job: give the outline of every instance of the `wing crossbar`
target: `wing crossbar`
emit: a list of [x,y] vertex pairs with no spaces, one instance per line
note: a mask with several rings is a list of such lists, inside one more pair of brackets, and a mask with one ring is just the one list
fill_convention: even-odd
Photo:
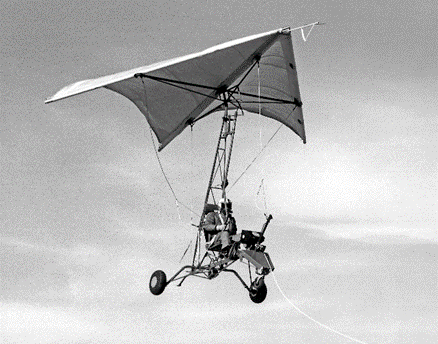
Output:
[[[233,94],[238,93],[244,96],[255,98],[265,101],[267,101],[263,103],[269,103],[292,104],[301,107],[303,103],[296,98],[293,100],[284,99],[258,95],[239,91],[239,86],[234,86],[229,89],[224,89],[224,86],[216,87],[205,85],[176,80],[160,77],[153,76],[143,73],[137,73],[133,76],[136,78],[142,77],[151,79],[160,82],[164,83],[171,86],[177,87],[181,89],[208,97],[214,99],[218,99],[219,95],[227,91]],[[191,89],[183,86],[195,87],[203,89],[215,91],[216,96]],[[249,101],[244,103],[250,103]]]

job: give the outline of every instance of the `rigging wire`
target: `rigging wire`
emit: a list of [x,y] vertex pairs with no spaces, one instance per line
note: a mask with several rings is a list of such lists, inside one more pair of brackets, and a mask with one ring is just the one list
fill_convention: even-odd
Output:
[[179,220],[182,221],[182,219],[180,213],[179,202],[175,193],[165,173],[158,154],[155,143],[153,137],[153,132],[151,128],[150,129],[151,139],[152,141],[155,153],[156,156],[162,173],[173,195],[174,196],[178,214]]
[[260,70],[260,61],[258,61],[257,64],[258,82],[258,110],[259,114],[258,118],[259,126],[259,133],[260,149],[262,149],[262,135],[261,116],[262,116],[261,111],[261,89]]
[[[191,162],[191,172],[193,175],[194,167],[194,152],[193,135],[194,137],[193,130],[193,124],[191,124],[190,129],[190,140]],[[194,201],[192,197],[191,198],[191,206],[192,210],[194,207],[193,201],[194,203]],[[191,213],[190,221],[193,223],[193,213]],[[193,185],[192,188],[193,190]]]
[[169,181],[161,163],[161,161],[159,157],[155,142],[154,142],[152,129],[150,127],[151,138],[153,145],[156,157],[160,167],[162,173],[173,195],[175,199],[176,204],[179,217],[181,221],[181,218],[179,208],[180,205],[190,212],[199,217],[201,216],[198,214],[189,207],[183,203],[179,201],[174,191],[172,186]]
[[[162,165],[154,139],[153,134],[152,128],[150,127],[149,126],[151,137],[151,139],[156,157],[160,167],[162,173],[174,197],[177,209],[179,219],[182,221],[181,219],[180,210],[180,205],[182,206],[189,211],[199,217],[201,216],[195,212],[189,207],[183,203],[179,201],[174,191],[172,186],[169,181],[165,172]],[[141,80],[143,85],[145,100],[146,103],[147,99],[146,86],[144,82],[143,77],[141,77]]]
[[[266,148],[276,135],[279,131],[282,128],[283,124],[281,124],[270,138],[263,147],[262,147],[258,153],[246,168],[241,174],[234,182],[231,186],[230,185],[229,191],[234,187],[241,178],[247,171]],[[294,112],[292,111],[289,115],[288,117]]]
[[185,256],[192,244],[193,240],[191,240],[189,244],[183,254],[179,262],[181,263]]
[[[193,174],[194,168],[194,152],[193,135],[194,137],[193,130],[193,124],[191,124],[190,129],[190,139],[191,163],[191,170]],[[192,238],[189,243],[180,260],[180,264],[181,263],[192,244],[193,240]],[[193,225],[193,213],[191,213],[190,220],[190,221]],[[193,199],[192,197],[191,202],[191,208],[194,208]],[[192,184],[192,188],[193,190],[193,186]]]
[[[179,205],[181,205],[185,208],[191,212],[191,222],[193,222],[193,214],[199,217],[201,217],[189,207],[179,201],[169,181],[161,163],[155,143],[153,136],[153,133],[151,128],[150,127],[151,138],[156,156],[161,170],[164,177],[174,197],[180,222],[183,223],[180,213],[180,210]],[[193,241],[192,239],[183,254],[180,260],[180,262],[183,260],[187,252],[191,246]]]
[[[264,178],[262,178],[256,196],[259,196],[261,193],[261,195],[263,199],[264,211],[261,211],[265,214],[269,213],[268,210],[266,198],[266,191],[265,187]],[[256,207],[260,210],[261,210],[258,206],[256,202]]]
[[280,287],[273,271],[272,270],[272,275],[275,283],[278,289],[282,295],[295,310],[308,319],[322,327],[332,332],[350,340],[357,343],[364,344],[368,344],[355,338],[351,337],[332,328],[318,321],[307,314],[303,311],[290,300],[285,294]]
[[[180,210],[180,205],[187,209],[191,214],[191,222],[193,222],[193,214],[199,217],[201,216],[195,212],[189,207],[183,203],[179,201],[173,188],[166,174],[162,165],[154,139],[152,129],[153,128],[149,127],[151,136],[151,140],[153,145],[155,154],[162,173],[170,189],[175,200],[177,210],[179,219],[181,223],[183,222],[181,217]],[[143,86],[145,99],[145,103],[147,101],[147,97],[146,86],[142,76],[141,79]],[[192,158],[193,156],[193,124],[191,127],[191,142]],[[186,254],[192,244],[192,240],[184,252],[180,260],[181,263]],[[192,160],[192,171],[193,169],[193,158]]]

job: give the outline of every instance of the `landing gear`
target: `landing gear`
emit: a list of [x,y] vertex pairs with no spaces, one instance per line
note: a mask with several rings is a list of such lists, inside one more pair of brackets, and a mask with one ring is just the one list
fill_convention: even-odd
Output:
[[164,290],[166,286],[166,276],[164,272],[160,270],[157,270],[152,274],[149,285],[150,290],[152,294],[156,295],[160,295]]
[[249,293],[250,299],[255,303],[262,303],[265,299],[267,295],[267,288],[263,277],[261,277],[254,280],[251,284],[251,285]]
[[[215,278],[222,272],[229,272],[235,275],[249,293],[250,299],[255,303],[262,303],[265,299],[267,295],[267,288],[263,279],[274,269],[274,267],[268,253],[264,252],[265,246],[260,245],[264,237],[263,233],[272,216],[268,216],[267,220],[258,236],[256,235],[251,235],[251,232],[247,231],[243,233],[243,237],[236,241],[231,251],[224,255],[219,252],[207,250],[202,258],[198,260],[195,264],[183,266],[178,272],[167,280],[165,273],[160,270],[155,271],[151,277],[149,287],[152,294],[157,295],[162,294],[166,286],[171,283],[179,280],[178,286],[181,286],[187,277],[194,276],[211,280]],[[250,285],[247,285],[238,272],[228,267],[240,259],[241,262],[244,258],[248,264],[248,268]],[[251,272],[252,268],[256,272],[257,278],[253,279]],[[241,244],[243,239],[243,246],[237,246],[237,242]],[[207,260],[204,264],[205,258]]]

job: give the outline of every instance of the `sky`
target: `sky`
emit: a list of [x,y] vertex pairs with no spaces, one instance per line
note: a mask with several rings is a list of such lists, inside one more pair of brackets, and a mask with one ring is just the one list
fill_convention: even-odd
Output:
[[[274,217],[266,233],[267,250],[273,260],[278,284],[286,296],[308,315],[335,330],[366,343],[421,343],[438,339],[438,301],[437,162],[438,56],[435,2],[375,1],[239,1],[74,1],[1,1],[0,20],[1,71],[0,186],[0,336],[8,343],[224,343],[353,343],[298,314],[282,295],[271,276],[267,276],[268,297],[262,304],[253,304],[237,279],[223,274],[213,281],[189,279],[180,287],[170,284],[159,298],[148,291],[149,275],[159,268],[171,277],[188,259],[179,262],[184,251],[195,235],[197,217],[176,202],[160,170],[145,118],[131,102],[109,90],[97,90],[45,106],[44,100],[65,86],[76,81],[103,76],[198,51],[234,39],[288,26],[295,27],[318,21],[327,25],[315,27],[305,43],[298,30],[292,34],[303,106],[307,144],[283,127],[248,171],[229,192],[239,229],[259,230],[268,211]],[[180,135],[159,154],[163,168],[181,204],[201,213],[220,123],[220,116],[210,116]],[[229,179],[236,180],[280,124],[250,113],[239,119]],[[245,266],[237,264],[236,269],[245,276]]]

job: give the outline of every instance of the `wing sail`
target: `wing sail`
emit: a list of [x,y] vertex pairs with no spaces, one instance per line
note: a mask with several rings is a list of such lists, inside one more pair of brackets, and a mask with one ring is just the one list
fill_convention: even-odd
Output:
[[[297,71],[290,33],[279,36],[272,45],[261,57],[259,63],[259,68],[253,68],[243,79],[239,78],[232,86],[238,86],[240,91],[236,93],[236,97],[242,109],[253,113],[260,113],[264,116],[272,118],[282,123],[294,131],[306,144],[306,139],[301,99],[298,81]],[[220,102],[216,101],[210,105],[206,112],[209,113],[217,111],[220,106]]]
[[[65,87],[48,99],[46,103],[52,102],[102,87],[112,90],[130,99],[144,115],[159,141],[161,150],[189,125],[195,120],[208,114],[218,103],[217,98],[221,92],[237,84],[241,93],[241,102],[244,109],[253,112],[258,112],[258,99],[254,99],[254,94],[258,94],[258,70],[253,69],[247,74],[254,62],[260,59],[260,81],[262,102],[261,107],[262,115],[278,120],[293,130],[305,141],[304,126],[295,64],[290,33],[289,29],[280,29],[240,39],[210,48],[201,52],[95,79],[81,81]],[[248,76],[242,81],[244,75]]]
[[[302,105],[299,88],[296,67],[290,34],[281,36],[261,58],[259,71],[253,69],[240,87],[242,94],[251,94],[251,96],[244,95],[241,102],[242,108],[251,112],[258,113],[260,103],[260,110],[262,115],[272,118],[282,123],[294,131],[302,139],[305,144],[306,140],[302,110]],[[260,89],[260,99],[254,97],[255,94],[259,94]]]

